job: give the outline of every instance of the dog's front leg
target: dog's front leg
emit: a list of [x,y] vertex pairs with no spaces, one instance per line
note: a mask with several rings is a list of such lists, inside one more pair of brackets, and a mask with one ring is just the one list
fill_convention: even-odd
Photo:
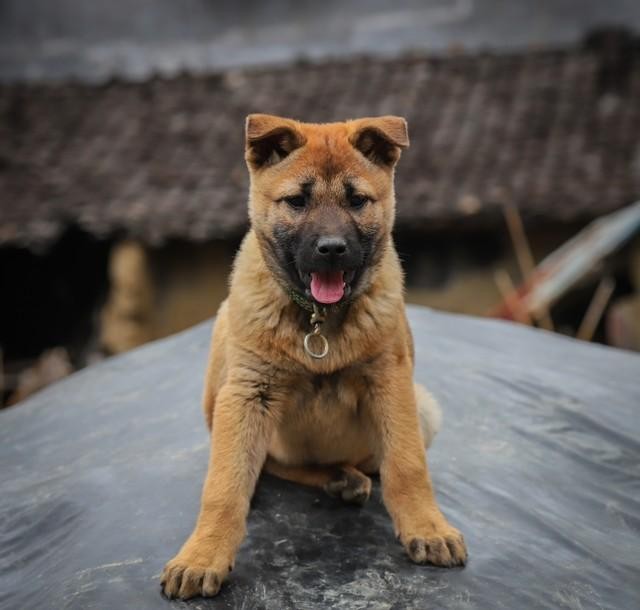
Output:
[[194,530],[177,555],[165,567],[161,580],[164,592],[169,597],[179,597],[185,599],[199,595],[212,596],[217,594],[222,583],[233,567],[236,552],[245,534],[247,514],[255,485],[266,456],[267,446],[278,407],[270,398],[267,386],[255,380],[245,378],[240,374],[231,376],[218,395],[213,419],[212,442],[208,471],[203,491],[199,516]]
[[383,384],[374,387],[373,405],[381,437],[382,458],[380,472],[384,501],[393,520],[396,533],[411,559],[417,563],[429,563],[442,566],[464,565],[467,557],[466,547],[461,533],[447,522],[437,505],[428,470],[424,445],[420,431],[411,369],[400,366],[387,369],[390,375]]

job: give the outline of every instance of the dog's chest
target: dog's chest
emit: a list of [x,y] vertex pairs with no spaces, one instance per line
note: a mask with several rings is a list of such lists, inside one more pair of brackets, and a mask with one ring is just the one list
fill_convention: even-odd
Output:
[[319,374],[311,375],[299,402],[298,411],[307,412],[315,416],[326,418],[335,418],[353,417],[357,415],[361,399],[362,385],[351,371],[340,371],[328,374]]
[[363,386],[362,379],[350,371],[333,373],[326,375],[312,375],[291,394],[292,402],[279,425],[271,453],[283,458],[286,454],[286,461],[329,463],[344,461],[350,461],[352,454],[366,455],[370,430],[365,404],[363,400]]

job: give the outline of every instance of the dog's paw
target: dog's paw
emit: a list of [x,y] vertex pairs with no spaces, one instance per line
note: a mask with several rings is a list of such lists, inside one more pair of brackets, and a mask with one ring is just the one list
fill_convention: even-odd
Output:
[[424,535],[416,535],[402,536],[403,543],[408,555],[413,562],[420,564],[430,564],[445,567],[465,566],[467,559],[467,551],[463,536],[457,529],[447,526]]
[[371,479],[353,467],[340,468],[335,478],[325,485],[325,490],[329,495],[340,498],[345,502],[359,505],[363,505],[370,497],[372,485]]
[[222,584],[233,567],[228,565],[221,568],[211,564],[204,566],[197,563],[184,560],[179,555],[166,564],[160,580],[163,592],[168,598],[188,599],[199,596],[206,597],[212,597],[218,594]]

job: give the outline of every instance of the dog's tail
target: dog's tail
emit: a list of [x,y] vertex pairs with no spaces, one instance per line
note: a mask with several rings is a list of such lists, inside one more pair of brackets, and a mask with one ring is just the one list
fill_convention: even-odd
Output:
[[435,398],[429,393],[425,387],[415,382],[414,386],[418,413],[425,444],[425,448],[429,448],[442,423],[442,412]]

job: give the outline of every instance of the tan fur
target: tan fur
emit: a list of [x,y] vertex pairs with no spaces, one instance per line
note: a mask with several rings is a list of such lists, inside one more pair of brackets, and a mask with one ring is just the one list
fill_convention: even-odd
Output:
[[[402,271],[391,237],[394,216],[393,169],[401,148],[408,145],[405,122],[395,116],[321,125],[306,124],[267,115],[251,115],[247,125],[247,160],[251,175],[250,212],[252,226],[235,260],[229,297],[221,307],[214,328],[203,402],[206,420],[212,430],[212,449],[197,526],[176,557],[167,564],[161,580],[167,596],[187,598],[197,595],[215,595],[233,565],[237,549],[244,536],[251,495],[262,468],[279,477],[322,488],[346,501],[362,503],[370,493],[371,483],[366,473],[380,472],[383,496],[398,536],[413,561],[448,566],[465,564],[466,549],[460,532],[448,524],[435,502],[424,453],[439,425],[439,410],[426,391],[413,383],[413,344],[404,308]],[[379,244],[377,258],[363,279],[361,290],[347,307],[331,309],[323,331],[331,346],[327,357],[318,361],[307,356],[301,340],[309,328],[309,314],[291,301],[283,288],[283,276],[268,248],[274,225],[296,227],[301,215],[275,202],[294,191],[300,181],[310,176],[315,179],[314,192],[318,202],[304,218],[320,215],[329,223],[354,222],[374,233]],[[356,215],[342,206],[340,186],[347,175],[374,201]],[[264,144],[269,138],[279,140],[273,151]]]

